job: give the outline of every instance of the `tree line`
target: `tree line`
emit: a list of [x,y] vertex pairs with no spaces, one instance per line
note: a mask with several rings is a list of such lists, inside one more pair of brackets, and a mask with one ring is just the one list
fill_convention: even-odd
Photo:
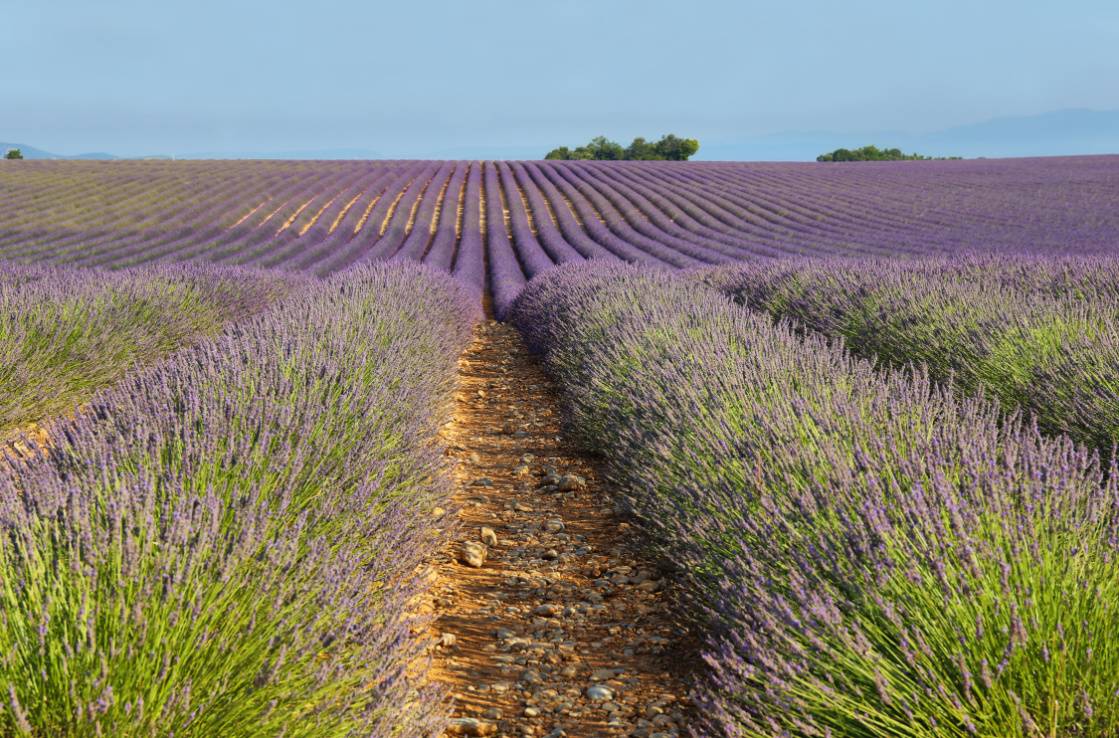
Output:
[[685,161],[699,150],[699,140],[679,137],[668,133],[655,142],[651,142],[642,137],[636,137],[627,148],[602,136],[595,137],[587,144],[572,149],[566,146],[555,148],[546,154],[545,159],[552,160],[658,160]]
[[816,156],[816,162],[886,161],[919,160],[958,160],[962,157],[931,157],[916,153],[906,154],[899,148],[880,149],[873,144],[852,150],[845,148],[839,148],[831,152]]

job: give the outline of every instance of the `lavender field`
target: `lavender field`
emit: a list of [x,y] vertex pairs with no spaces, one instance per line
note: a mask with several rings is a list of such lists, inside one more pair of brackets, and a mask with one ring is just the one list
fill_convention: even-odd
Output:
[[479,290],[490,289],[501,312],[527,280],[553,265],[598,258],[681,268],[782,256],[881,256],[950,255],[965,251],[1106,254],[1119,244],[1119,156],[959,162],[890,162],[861,167],[778,164],[647,162],[25,162],[0,168],[0,260],[115,268],[153,263],[197,260],[226,265],[247,265],[326,275],[369,261],[410,259],[450,272]]
[[[288,736],[547,735],[569,720],[599,720],[596,736],[1108,738],[1119,721],[1119,468],[1119,156],[835,164],[546,161],[318,161],[0,162],[0,735]],[[500,636],[488,655],[518,709],[459,716],[457,686],[440,683],[425,637],[434,566],[466,571],[453,544],[461,509],[500,495],[493,480],[460,471],[474,449],[449,443],[444,430],[461,419],[461,355],[487,338],[487,318],[514,326],[555,384],[557,418],[605,482],[607,524],[659,569],[656,577],[586,562],[593,591],[575,593],[569,608],[552,602],[563,563],[596,553],[561,518],[525,524],[524,495],[583,487],[525,446],[513,456],[515,493],[480,533],[493,570],[545,593],[518,611],[522,590],[501,599],[523,622],[523,634]],[[626,673],[594,662],[610,649],[562,631],[596,615],[617,631],[638,628],[608,610],[618,587],[645,585],[643,606],[687,635],[655,664],[691,687],[669,702],[628,701]],[[484,370],[474,404],[520,381],[505,359]],[[498,434],[515,445],[534,428],[510,398],[516,420]],[[539,685],[564,672],[574,691],[566,703]]]
[[657,552],[681,570],[680,607],[705,635],[706,678],[696,691],[699,736],[1110,736],[1119,716],[1119,668],[1109,644],[1119,621],[1115,587],[1119,579],[1119,495],[1114,468],[1102,465],[1098,454],[1060,434],[1046,435],[1017,416],[1000,416],[995,405],[936,384],[923,367],[913,372],[878,369],[818,335],[799,336],[796,324],[773,325],[764,314],[744,311],[727,298],[664,272],[619,266],[557,270],[531,286],[512,312],[515,321],[563,387],[570,417],[589,447],[601,450],[608,471]]

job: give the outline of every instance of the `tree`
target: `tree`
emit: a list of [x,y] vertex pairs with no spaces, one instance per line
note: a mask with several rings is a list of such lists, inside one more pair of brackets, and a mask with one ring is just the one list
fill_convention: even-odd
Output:
[[831,152],[820,155],[815,159],[819,162],[884,161],[950,159],[959,159],[962,157],[930,157],[915,153],[911,154],[906,154],[899,148],[880,149],[872,144],[854,150],[839,148]]
[[666,134],[653,146],[662,159],[676,161],[685,161],[699,150],[699,142],[695,139],[684,139],[671,134]]
[[628,147],[623,148],[621,145],[602,136],[595,137],[588,144],[571,149],[564,145],[548,152],[544,159],[555,160],[666,160],[685,161],[699,150],[699,142],[695,139],[684,139],[671,134],[667,134],[654,144],[641,137],[635,138]]
[[591,155],[587,158],[598,160],[623,160],[625,151],[621,145],[602,136],[599,136],[592,139],[586,147],[580,147],[588,150]]
[[546,160],[568,160],[572,159],[572,152],[567,146],[561,146],[548,152],[545,157]]
[[656,145],[649,142],[644,137],[636,137],[625,151],[624,159],[629,160],[656,160],[661,158],[656,149]]
[[5,159],[10,160],[21,160],[24,158],[20,149],[14,148],[7,151],[5,155]]

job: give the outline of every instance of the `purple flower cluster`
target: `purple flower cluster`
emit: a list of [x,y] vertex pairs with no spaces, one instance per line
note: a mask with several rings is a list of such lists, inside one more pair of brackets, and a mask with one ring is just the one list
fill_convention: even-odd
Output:
[[894,366],[921,364],[939,381],[951,380],[966,391],[996,398],[1007,411],[1027,410],[1047,432],[1068,434],[1108,454],[1119,439],[1119,260],[1112,257],[1045,257],[972,255],[949,259],[799,260],[747,264],[710,272],[704,278],[745,305],[791,320],[831,337],[842,338],[853,353]]
[[193,735],[422,736],[437,728],[442,701],[409,680],[407,667],[417,656],[409,604],[419,589],[414,567],[435,543],[430,510],[445,492],[442,457],[432,441],[454,386],[457,359],[478,316],[477,301],[450,277],[415,264],[357,268],[284,298],[270,309],[126,378],[93,398],[86,413],[48,425],[49,444],[23,457],[0,458],[0,687],[3,691],[0,732],[7,734],[148,736]]
[[684,587],[679,605],[706,637],[707,676],[696,689],[703,734],[738,736],[1109,736],[1119,721],[1119,659],[1109,645],[1119,624],[1119,480],[1100,466],[1098,456],[1064,437],[1046,437],[986,401],[958,397],[919,371],[887,371],[847,355],[841,346],[737,306],[714,290],[670,272],[604,264],[558,268],[530,283],[511,315],[563,388],[571,423],[589,447],[601,450],[609,473],[666,564],[675,566]]

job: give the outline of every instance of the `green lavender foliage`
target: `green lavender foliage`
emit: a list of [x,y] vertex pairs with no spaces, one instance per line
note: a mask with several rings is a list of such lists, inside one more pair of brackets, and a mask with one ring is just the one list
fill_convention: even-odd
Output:
[[708,668],[695,693],[704,735],[1040,738],[1113,736],[1119,720],[1119,654],[1112,646],[1119,623],[1119,494],[1114,473],[1105,476],[1096,455],[1065,437],[1050,438],[986,401],[960,396],[917,372],[880,370],[818,336],[806,336],[679,276],[640,268],[585,265],[556,269],[530,283],[511,315],[563,389],[570,420],[588,446],[602,452],[606,468],[667,565],[675,567],[683,588],[679,605],[707,640],[703,656]]
[[800,324],[831,337],[842,338],[853,353],[894,366],[922,364],[937,381],[951,380],[964,390],[996,398],[1006,410],[1028,410],[1048,433],[1065,433],[1108,454],[1119,439],[1119,260],[1112,258],[1054,258],[973,256],[965,258],[920,260],[835,260],[758,263],[714,271],[706,279],[745,305]]
[[0,458],[0,689],[0,734],[54,736],[420,736],[440,730],[441,700],[406,677],[419,652],[411,633],[416,564],[438,543],[430,509],[446,493],[442,456],[433,439],[450,406],[458,353],[467,341],[478,307],[448,276],[406,264],[356,269],[287,297],[257,317],[234,323],[219,336],[179,351],[96,395],[80,416],[48,425],[50,445],[21,458]]
[[99,270],[71,270],[0,265],[0,436],[53,415],[70,411],[137,365],[148,364],[188,342],[216,335],[228,321],[257,312],[300,280],[257,271],[196,267],[162,267],[111,273]]

